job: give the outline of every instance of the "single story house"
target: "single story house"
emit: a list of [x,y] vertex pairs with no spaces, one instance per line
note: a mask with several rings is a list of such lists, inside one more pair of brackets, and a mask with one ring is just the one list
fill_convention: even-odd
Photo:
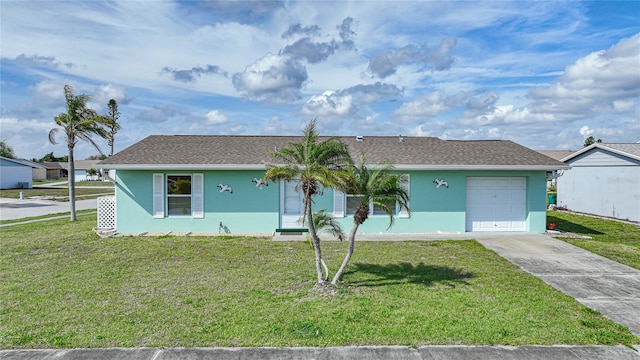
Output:
[[67,162],[42,162],[46,169],[46,180],[52,180],[65,179],[68,177]]
[[[295,184],[283,182],[260,184],[265,170],[265,163],[271,162],[273,152],[301,139],[295,136],[203,136],[178,135],[174,136],[150,136],[99,163],[99,167],[116,170],[115,184],[116,232],[124,234],[180,232],[269,234],[280,228],[297,228],[302,209],[302,196]],[[546,229],[546,173],[568,168],[565,164],[510,141],[456,141],[427,137],[339,137],[348,147],[355,160],[363,153],[368,164],[373,165],[391,161],[398,173],[407,174],[411,214],[397,207],[395,225],[387,231],[388,217],[372,207],[369,219],[359,229],[366,233],[413,233],[487,231],[523,231],[541,233]],[[348,229],[352,226],[350,195],[324,188],[322,194],[315,197],[313,211],[326,209]]]
[[33,169],[43,167],[40,165],[27,160],[17,159],[13,159],[0,156],[0,189],[32,188],[33,180]]
[[[74,168],[75,182],[93,180],[97,180],[97,178],[87,175],[87,170],[92,169],[98,170],[95,165],[100,161],[98,160],[74,160],[75,170]],[[53,180],[62,179],[67,180],[69,163],[67,162],[43,162],[44,165],[47,169],[47,180]]]
[[594,143],[560,160],[571,166],[571,170],[564,171],[563,175],[557,179],[557,193],[558,205],[573,211],[633,221],[640,222],[640,143]]
[[75,170],[75,182],[82,181],[98,180],[97,176],[88,175],[87,172],[90,169],[94,169],[98,170],[95,165],[101,160],[74,160]]

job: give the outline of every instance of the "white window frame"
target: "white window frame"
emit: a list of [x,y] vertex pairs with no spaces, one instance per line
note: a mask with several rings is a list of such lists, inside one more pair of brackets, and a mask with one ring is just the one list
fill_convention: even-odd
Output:
[[[356,197],[360,195],[348,194],[344,193],[334,189],[334,217],[342,217],[354,215],[354,214],[348,212],[347,203],[347,197]],[[409,218],[409,213],[406,208],[401,207],[398,201],[396,201],[396,207],[394,215],[400,218]],[[385,216],[389,216],[386,214],[374,214],[374,205],[372,201],[370,201],[369,206],[369,216],[376,217]],[[409,188],[410,180],[410,174],[402,174],[403,177],[406,178],[406,182],[404,183],[405,189],[409,195],[410,187]],[[409,203],[406,204],[409,206]]]
[[[183,217],[204,218],[204,175],[201,173],[185,173],[175,174],[153,173],[153,209],[152,213],[154,218],[176,217]],[[168,190],[167,181],[170,176],[189,176],[191,179],[191,194],[187,195],[183,194],[168,194]],[[191,210],[189,214],[179,215],[169,215],[168,206],[170,197],[189,197],[191,200]]]

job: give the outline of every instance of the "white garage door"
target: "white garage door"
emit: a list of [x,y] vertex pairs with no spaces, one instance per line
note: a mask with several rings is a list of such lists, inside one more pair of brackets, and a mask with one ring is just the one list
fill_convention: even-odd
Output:
[[526,181],[524,177],[468,177],[466,192],[467,197],[466,206],[466,231],[526,231]]

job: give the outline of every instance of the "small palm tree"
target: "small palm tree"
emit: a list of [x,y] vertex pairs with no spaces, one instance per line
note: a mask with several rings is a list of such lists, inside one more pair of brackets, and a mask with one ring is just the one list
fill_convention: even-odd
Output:
[[342,188],[345,193],[356,196],[359,201],[353,218],[354,224],[349,234],[348,241],[348,248],[347,253],[339,269],[335,275],[331,283],[336,286],[350,260],[355,248],[355,237],[359,226],[363,224],[368,218],[371,204],[375,207],[383,210],[389,217],[389,224],[388,229],[394,224],[394,215],[397,202],[400,207],[409,211],[408,205],[409,197],[404,185],[404,178],[402,175],[393,173],[393,166],[390,164],[385,164],[382,168],[374,170],[369,170],[365,164],[364,156],[361,156],[359,165],[349,167],[350,176],[350,181],[346,183],[346,187]]
[[93,110],[87,107],[87,103],[91,98],[87,95],[74,95],[73,88],[69,85],[65,85],[64,89],[67,112],[58,115],[54,119],[58,127],[52,129],[49,133],[49,141],[53,144],[57,144],[55,137],[59,130],[63,130],[65,135],[65,140],[68,148],[69,182],[70,220],[76,221],[75,198],[75,179],[74,148],[78,140],[83,140],[88,142],[96,148],[101,154],[99,147],[90,137],[94,134],[106,139],[108,135],[105,127],[110,125],[110,119],[99,115]]
[[[344,233],[340,225],[332,216],[328,214],[326,209],[324,209],[313,213],[313,223],[317,233],[327,233],[335,237],[341,241],[345,240],[344,239]],[[329,276],[329,270],[326,264],[322,258],[321,262],[325,272],[324,280],[328,282]],[[308,236],[309,242],[311,240]]]
[[352,162],[347,146],[335,136],[319,142],[316,126],[317,120],[313,119],[305,126],[301,142],[290,142],[289,147],[281,149],[273,153],[274,164],[267,164],[264,180],[275,180],[294,181],[298,182],[297,189],[302,190],[304,197],[304,205],[302,225],[307,222],[315,253],[318,285],[323,283],[322,270],[322,257],[319,239],[314,226],[311,209],[312,197],[321,191],[320,187],[343,187],[348,176],[346,169]]

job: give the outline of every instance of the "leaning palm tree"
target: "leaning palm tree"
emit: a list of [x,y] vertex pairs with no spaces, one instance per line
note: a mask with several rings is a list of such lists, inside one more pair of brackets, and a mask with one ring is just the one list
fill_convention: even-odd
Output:
[[58,127],[52,129],[49,133],[49,141],[53,144],[57,144],[55,137],[58,132],[63,129],[68,150],[69,191],[70,211],[70,221],[76,221],[75,198],[75,179],[74,148],[78,140],[83,140],[88,142],[96,148],[102,154],[97,144],[90,137],[94,134],[104,138],[108,136],[106,128],[110,123],[109,119],[99,115],[93,110],[87,107],[87,103],[91,98],[87,95],[74,95],[73,88],[69,85],[65,85],[64,90],[67,112],[58,115],[54,119]]
[[322,269],[322,257],[319,239],[314,226],[311,209],[312,197],[321,191],[320,187],[343,187],[348,175],[346,169],[352,162],[347,146],[335,136],[319,142],[316,126],[317,120],[313,119],[305,126],[301,142],[290,142],[289,147],[281,149],[273,153],[274,164],[267,164],[264,180],[274,180],[297,181],[297,189],[303,192],[304,200],[302,225],[307,222],[309,233],[314,249],[316,261],[317,278],[318,284],[323,284]]
[[350,180],[342,190],[346,193],[354,196],[358,200],[356,209],[353,218],[354,224],[349,234],[348,241],[348,248],[347,253],[340,267],[331,282],[334,286],[339,281],[345,269],[351,258],[355,248],[355,238],[358,227],[364,223],[368,218],[371,205],[384,211],[389,217],[389,224],[388,229],[394,224],[394,215],[397,205],[409,211],[408,205],[409,197],[404,185],[404,179],[403,175],[393,173],[393,165],[386,163],[380,169],[370,170],[365,164],[364,156],[361,155],[359,165],[349,167]]

